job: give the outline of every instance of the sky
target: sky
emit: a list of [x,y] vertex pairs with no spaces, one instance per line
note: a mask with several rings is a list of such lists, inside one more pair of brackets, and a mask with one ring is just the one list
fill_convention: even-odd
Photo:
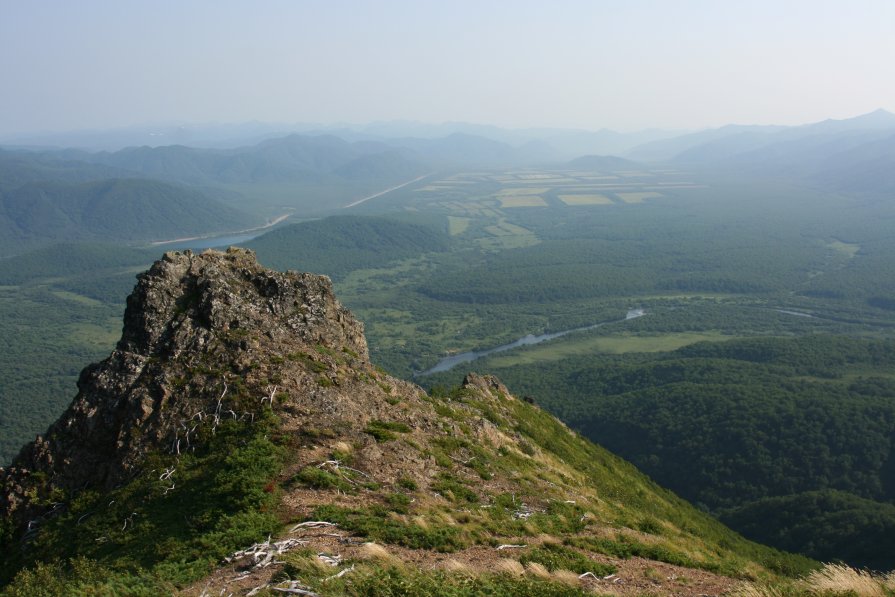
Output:
[[354,0],[0,0],[0,136],[22,133],[112,128],[143,124],[269,122],[326,124],[405,120],[433,123],[461,121],[515,128],[554,127],[631,131],[648,128],[698,129],[729,124],[796,124],[854,116],[881,108],[895,112],[895,34],[895,1],[755,0],[744,2],[721,0],[450,0]]

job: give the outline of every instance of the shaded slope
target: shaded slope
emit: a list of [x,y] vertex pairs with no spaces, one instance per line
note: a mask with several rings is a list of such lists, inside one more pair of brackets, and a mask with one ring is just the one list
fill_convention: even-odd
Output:
[[[129,148],[112,153],[105,152],[89,155],[90,161],[138,172],[145,176],[166,180],[194,184],[321,182],[347,175],[348,179],[363,178],[374,180],[399,178],[409,173],[422,174],[422,167],[386,145],[377,143],[350,143],[332,135],[310,136],[293,134],[280,138],[264,141],[256,145],[227,150],[200,149],[182,146],[142,147]],[[365,165],[356,161],[369,158]]]
[[339,279],[352,270],[384,265],[390,261],[414,257],[430,252],[440,252],[448,249],[450,240],[446,233],[426,226],[380,217],[334,216],[325,219],[286,226],[270,232],[249,242],[245,245],[257,252],[261,261],[270,267],[283,270],[288,269],[311,270]]
[[845,492],[826,490],[763,499],[723,513],[720,519],[756,541],[775,545],[782,549],[801,551],[819,560],[855,562],[873,570],[886,571],[892,568],[891,554],[895,553],[895,505],[861,498]]
[[258,223],[257,219],[225,205],[196,190],[156,181],[136,179],[109,179],[75,184],[48,182],[32,182],[0,196],[0,223],[5,241],[0,247],[7,252],[42,243],[77,240],[134,241],[158,240],[248,228]]

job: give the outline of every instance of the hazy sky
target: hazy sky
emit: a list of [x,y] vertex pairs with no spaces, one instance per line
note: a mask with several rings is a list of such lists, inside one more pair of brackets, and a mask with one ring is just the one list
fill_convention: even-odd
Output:
[[895,112],[895,1],[755,0],[673,0],[429,1],[253,0],[0,0],[0,134],[176,122],[363,122],[383,120],[465,121],[513,127],[550,126],[627,130],[650,127],[701,128],[729,123],[792,124],[858,115],[881,107]]

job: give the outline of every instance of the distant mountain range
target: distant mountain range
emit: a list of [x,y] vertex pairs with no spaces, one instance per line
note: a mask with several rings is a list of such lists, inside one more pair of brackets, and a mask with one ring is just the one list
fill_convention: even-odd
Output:
[[[261,218],[243,213],[233,205],[251,205],[251,200],[238,193],[253,185],[292,185],[307,199],[297,208],[305,214],[322,214],[344,205],[354,198],[440,170],[473,167],[558,167],[599,170],[636,169],[645,163],[660,163],[684,169],[721,171],[749,176],[781,178],[841,192],[879,197],[895,192],[895,114],[881,110],[846,120],[832,120],[796,127],[731,125],[676,137],[661,131],[624,134],[606,130],[596,132],[535,129],[512,131],[492,127],[454,123],[433,126],[410,123],[381,124],[340,132],[345,136],[292,134],[230,149],[188,147],[184,145],[138,146],[112,151],[91,152],[77,149],[27,150],[0,150],[0,254],[52,242],[82,240],[145,240],[231,231],[256,226]],[[289,208],[290,195],[267,202],[267,212]],[[417,136],[384,137],[395,132]],[[249,127],[242,132],[258,133],[260,129]]]
[[[133,168],[132,159],[152,155],[152,149],[165,149],[164,155],[152,157],[163,163],[173,147],[180,147],[179,157],[183,157],[185,150],[218,149],[215,158],[202,158],[216,163],[217,168],[205,173],[214,175],[219,170],[231,176],[241,166],[250,170],[251,164],[235,164],[248,153],[264,159],[272,148],[298,144],[307,150],[324,145],[350,159],[392,150],[411,162],[462,164],[483,161],[487,164],[562,162],[583,155],[616,155],[642,162],[673,161],[690,164],[728,160],[781,143],[813,140],[813,142],[859,140],[872,131],[880,132],[895,129],[895,116],[883,109],[853,118],[826,121],[800,126],[728,125],[720,128],[682,134],[678,131],[653,129],[624,133],[605,128],[597,131],[545,128],[508,129],[495,126],[458,122],[434,124],[406,121],[379,122],[363,125],[266,124],[257,122],[240,124],[139,127],[112,130],[16,136],[0,140],[5,147],[50,149],[62,147],[79,147],[91,151],[104,150],[91,161]],[[242,172],[242,177],[296,176],[292,164],[285,172]],[[127,147],[131,160],[118,151]],[[338,149],[333,146],[338,138],[344,145]]]
[[727,126],[717,129],[647,143],[632,150],[627,157],[643,161],[671,163],[679,167],[733,171],[752,176],[773,176],[803,181],[841,192],[881,195],[895,191],[895,115],[881,109],[871,113],[845,120],[829,120],[797,127]]

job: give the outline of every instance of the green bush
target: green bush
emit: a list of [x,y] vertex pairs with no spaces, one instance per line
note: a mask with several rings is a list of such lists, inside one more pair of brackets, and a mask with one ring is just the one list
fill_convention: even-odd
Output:
[[616,567],[596,562],[574,550],[558,544],[546,543],[541,546],[530,550],[518,559],[523,565],[532,562],[541,564],[551,572],[559,569],[570,570],[579,574],[591,572],[598,576],[604,576],[616,572]]

